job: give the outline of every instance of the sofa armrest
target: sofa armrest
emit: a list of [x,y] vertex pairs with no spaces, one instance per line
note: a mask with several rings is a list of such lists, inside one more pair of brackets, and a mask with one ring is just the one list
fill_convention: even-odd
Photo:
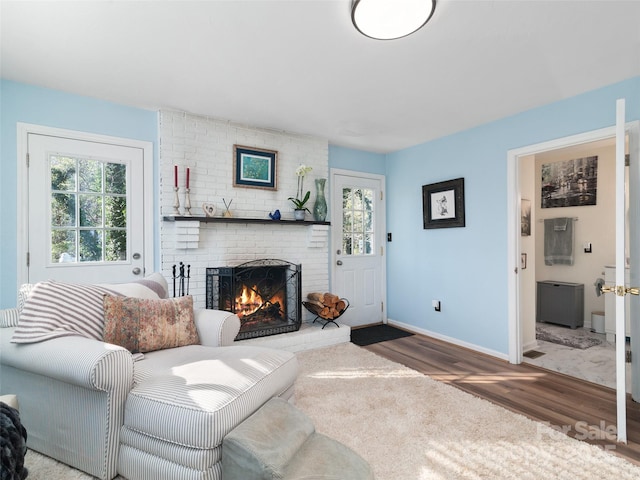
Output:
[[237,315],[226,311],[207,309],[194,310],[194,318],[200,340],[201,345],[208,346],[227,346],[232,345],[240,329],[240,321]]
[[10,342],[14,328],[2,328],[0,334],[1,353],[0,362],[4,365],[52,378],[67,383],[94,390],[109,391],[116,389],[130,389],[133,383],[133,359],[131,353],[122,347],[79,336],[62,337],[31,344],[15,344]]

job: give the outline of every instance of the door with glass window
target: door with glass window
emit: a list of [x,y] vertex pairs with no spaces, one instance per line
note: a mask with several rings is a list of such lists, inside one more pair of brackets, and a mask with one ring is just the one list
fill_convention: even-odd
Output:
[[334,174],[332,180],[332,209],[333,289],[335,294],[345,298],[351,303],[346,313],[341,317],[341,321],[351,326],[366,325],[385,321],[384,290],[384,207],[382,195],[382,179],[378,177],[359,176],[355,174]]
[[143,150],[136,147],[28,133],[28,281],[32,283],[48,279],[81,283],[98,282],[122,282],[144,274],[144,225]]

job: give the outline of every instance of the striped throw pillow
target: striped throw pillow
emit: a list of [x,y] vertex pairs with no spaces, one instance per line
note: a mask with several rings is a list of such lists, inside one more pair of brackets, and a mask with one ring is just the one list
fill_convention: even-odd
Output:
[[35,284],[23,284],[19,289],[17,299],[17,307],[20,313],[21,312],[27,299],[31,292]]

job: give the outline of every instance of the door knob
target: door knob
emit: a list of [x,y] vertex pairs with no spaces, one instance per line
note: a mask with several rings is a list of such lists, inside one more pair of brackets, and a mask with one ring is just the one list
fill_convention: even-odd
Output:
[[136,267],[132,269],[132,273],[135,275],[139,275],[141,273],[141,269],[138,267]]
[[344,263],[340,260],[339,260],[335,263],[339,266],[340,266]]

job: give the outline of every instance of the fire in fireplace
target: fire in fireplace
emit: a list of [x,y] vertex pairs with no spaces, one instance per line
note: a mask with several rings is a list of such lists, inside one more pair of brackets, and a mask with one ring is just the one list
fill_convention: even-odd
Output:
[[206,308],[225,310],[237,314],[241,322],[240,332],[235,339],[239,340],[296,331],[301,327],[301,265],[275,259],[263,259],[244,263],[234,267],[215,267],[206,269]]

